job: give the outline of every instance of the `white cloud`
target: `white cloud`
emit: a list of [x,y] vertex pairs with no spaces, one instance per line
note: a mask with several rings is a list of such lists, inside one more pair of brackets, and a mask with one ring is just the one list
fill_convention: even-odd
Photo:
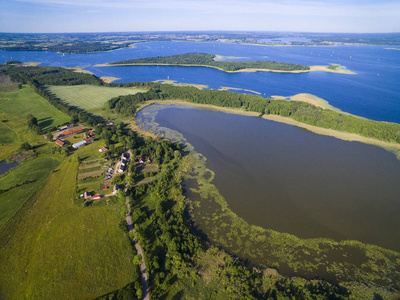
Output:
[[395,15],[400,16],[400,3],[388,1],[366,1],[362,2],[358,1],[336,1],[288,0],[279,1],[275,0],[266,1],[252,0],[248,1],[244,0],[204,0],[200,1],[196,0],[149,0],[145,1],[131,0],[118,0],[114,1],[104,0],[13,0],[13,1],[33,4],[57,6],[84,7],[100,9],[133,9],[138,10],[142,9],[165,10],[176,10],[191,11],[201,13],[224,14],[270,14],[314,16],[329,15],[343,16],[346,15],[369,15],[373,16],[378,13],[390,16]]
[[[202,29],[269,30],[325,31],[400,31],[400,1],[394,0],[246,0],[131,0],[0,0],[2,2],[37,5],[40,9],[44,7],[63,14],[68,7],[71,14],[75,7],[81,12],[85,12],[87,16],[101,13],[118,22],[113,24],[122,30],[132,30],[139,28],[151,30],[186,29]],[[123,22],[131,24],[124,27]]]

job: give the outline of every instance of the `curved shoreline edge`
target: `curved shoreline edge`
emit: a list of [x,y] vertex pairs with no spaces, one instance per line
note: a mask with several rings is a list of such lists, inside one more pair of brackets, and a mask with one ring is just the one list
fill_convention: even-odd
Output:
[[[382,258],[393,262],[393,266],[386,266],[388,272],[384,275],[393,278],[396,273],[394,259],[400,255],[397,251],[352,239],[342,240],[335,240],[328,237],[310,238],[301,238],[292,234],[278,231],[251,224],[231,210],[227,201],[220,193],[213,182],[214,172],[206,167],[206,157],[194,150],[186,158],[183,174],[185,179],[196,182],[190,189],[196,196],[188,199],[189,213],[195,223],[200,221],[205,227],[197,223],[199,227],[207,236],[211,243],[266,270],[271,270],[277,275],[286,276],[290,278],[297,277],[312,279],[317,277],[332,283],[345,285],[355,281],[365,284],[376,284],[375,279],[367,276],[361,272],[352,273],[347,271],[354,267],[358,272],[361,268],[351,255],[355,251],[361,251],[365,256],[364,264],[368,268],[377,267],[371,271],[374,273],[382,267],[379,261]],[[177,104],[203,108],[214,109],[212,105],[187,104],[183,101],[166,100],[143,103],[134,115],[133,123],[137,125],[137,112],[153,104]],[[332,254],[331,251],[344,257],[346,262],[343,267],[340,259],[321,263],[321,259]],[[248,113],[231,109],[217,109],[213,110],[259,117],[256,113]],[[212,211],[207,204],[206,210],[201,208],[203,202],[208,204],[212,202]],[[229,228],[232,233],[228,239],[223,228]],[[144,132],[155,136],[157,135],[146,130],[153,128],[143,129]],[[160,138],[170,138],[170,136],[164,136]]]
[[339,66],[335,69],[330,69],[329,66],[318,65],[310,66],[310,70],[295,70],[291,71],[277,70],[268,69],[248,68],[238,70],[234,71],[225,70],[221,68],[214,66],[207,65],[187,64],[173,64],[151,63],[144,63],[122,64],[116,64],[107,63],[103,64],[97,64],[93,67],[105,67],[128,66],[167,66],[190,67],[202,67],[216,69],[228,73],[239,73],[262,72],[285,73],[304,73],[320,71],[325,72],[353,75],[358,74],[349,70],[347,70],[344,66],[336,65]]
[[246,111],[238,109],[220,107],[211,105],[192,103],[180,100],[158,100],[148,101],[137,109],[136,113],[143,109],[145,107],[154,104],[179,105],[183,105],[196,108],[205,109],[253,117],[260,117],[266,120],[268,120],[286,124],[302,128],[317,134],[329,136],[346,141],[354,142],[358,142],[380,147],[392,153],[400,160],[400,144],[387,142],[371,138],[364,137],[358,134],[338,131],[336,130],[323,128],[303,123],[289,118],[276,115],[265,115],[255,112]]

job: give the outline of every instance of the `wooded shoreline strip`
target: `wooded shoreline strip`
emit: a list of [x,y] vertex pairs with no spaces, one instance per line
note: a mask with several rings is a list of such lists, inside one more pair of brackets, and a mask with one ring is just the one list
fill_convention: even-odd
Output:
[[103,64],[96,64],[95,67],[105,67],[128,66],[168,66],[191,67],[203,67],[216,69],[228,73],[237,73],[264,72],[287,73],[299,73],[318,72],[316,71],[325,72],[345,74],[351,74],[353,75],[358,73],[345,69],[337,69],[335,70],[327,68],[330,66],[326,66],[318,65],[310,66],[310,70],[293,70],[289,71],[257,68],[248,68],[232,71],[228,70],[215,66],[195,64],[178,64],[156,63],[136,63],[116,64],[107,63]]
[[253,60],[239,61],[221,60],[223,56],[206,53],[186,53],[175,55],[140,58],[123,60],[105,64],[99,64],[95,67],[108,66],[175,66],[198,67],[205,67],[212,68],[229,73],[248,72],[256,72],[260,71],[269,72],[292,73],[300,73],[314,71],[322,71],[346,74],[356,74],[348,70],[343,66],[336,64],[332,64],[328,66],[309,66],[300,64],[265,60]]

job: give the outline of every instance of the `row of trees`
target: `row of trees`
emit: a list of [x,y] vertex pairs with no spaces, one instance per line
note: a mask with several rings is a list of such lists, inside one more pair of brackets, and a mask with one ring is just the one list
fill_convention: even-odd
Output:
[[148,92],[133,95],[121,96],[111,99],[108,104],[108,108],[112,109],[119,113],[126,115],[130,115],[135,112],[139,103],[151,100],[182,100],[194,103],[205,104],[209,104],[221,107],[238,108],[243,110],[257,112],[261,115],[268,114],[278,115],[291,118],[297,121],[307,124],[329,129],[358,134],[369,138],[373,138],[384,141],[400,143],[400,124],[375,121],[362,118],[347,114],[320,108],[304,102],[267,99],[260,96],[245,94],[241,94],[224,91],[214,90],[200,90],[193,87],[176,87],[168,85],[154,83]]
[[275,70],[284,71],[307,70],[311,70],[308,66],[290,63],[284,63],[273,61],[215,61],[216,56],[212,54],[200,53],[188,53],[186,54],[168,56],[160,56],[149,58],[132,59],[114,62],[113,64],[153,64],[185,65],[196,65],[217,67],[227,71],[235,71],[250,68]]
[[42,132],[41,128],[39,126],[37,118],[35,117],[31,114],[30,113],[27,117],[27,124],[28,128],[32,130],[38,134],[41,134]]

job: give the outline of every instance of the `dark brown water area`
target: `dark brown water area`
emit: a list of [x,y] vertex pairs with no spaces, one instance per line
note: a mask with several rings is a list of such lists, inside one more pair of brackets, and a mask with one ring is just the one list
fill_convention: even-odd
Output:
[[400,161],[391,153],[377,147],[355,142],[349,142],[315,134],[296,127],[257,118],[178,106],[170,106],[158,111],[155,120],[161,126],[175,130],[182,134],[195,150],[207,157],[207,167],[215,172],[214,184],[228,203],[230,209],[249,223],[281,232],[287,232],[303,238],[312,238],[323,237],[344,240],[352,239],[400,251]]

